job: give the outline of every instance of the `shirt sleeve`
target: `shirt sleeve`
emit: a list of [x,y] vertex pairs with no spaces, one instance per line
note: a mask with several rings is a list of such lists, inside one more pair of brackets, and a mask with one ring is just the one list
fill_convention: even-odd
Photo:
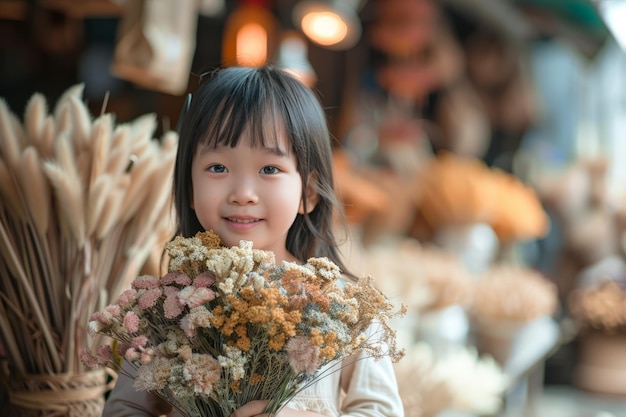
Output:
[[361,354],[350,358],[344,361],[348,363],[341,376],[341,385],[344,393],[340,409],[341,417],[404,417],[404,409],[400,395],[393,365],[389,356],[378,360],[370,357],[366,358]]

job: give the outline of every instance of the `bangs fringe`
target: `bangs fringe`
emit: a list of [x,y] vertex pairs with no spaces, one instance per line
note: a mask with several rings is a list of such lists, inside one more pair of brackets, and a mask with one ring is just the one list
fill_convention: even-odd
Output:
[[262,95],[249,93],[248,89],[243,89],[237,94],[232,94],[222,99],[214,108],[214,114],[203,138],[200,142],[201,146],[213,149],[219,146],[236,147],[242,139],[248,140],[251,146],[256,148],[267,147],[273,148],[279,145],[279,134],[284,132],[287,136],[288,142],[291,143],[290,133],[286,125],[286,106],[276,94]]

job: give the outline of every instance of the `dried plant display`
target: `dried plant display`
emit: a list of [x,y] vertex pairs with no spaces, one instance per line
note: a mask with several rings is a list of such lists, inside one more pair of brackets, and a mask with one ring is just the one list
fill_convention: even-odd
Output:
[[574,380],[576,385],[581,388],[593,392],[622,397],[626,394],[622,381],[626,370],[626,363],[623,352],[626,347],[626,291],[623,286],[623,281],[608,278],[585,287],[580,287],[571,292],[568,300],[571,313],[580,333],[578,361],[574,370]]
[[[8,396],[14,410],[12,415],[46,415],[47,410],[56,410],[58,416],[71,412],[83,416],[100,416],[106,379],[104,373],[88,371],[79,359],[79,352],[94,342],[85,331],[91,312],[106,304],[111,294],[116,294],[135,277],[148,257],[161,231],[172,227],[169,186],[178,138],[175,132],[167,132],[161,140],[153,140],[157,117],[148,114],[126,124],[116,124],[114,115],[105,113],[93,118],[82,99],[83,85],[75,85],[62,95],[51,113],[43,94],[35,93],[26,105],[23,123],[9,108],[4,99],[0,101],[0,341],[5,353],[4,377],[9,381]],[[71,389],[73,395],[64,395],[59,391]]]
[[616,281],[607,279],[606,281],[588,288],[578,288],[571,292],[569,299],[569,306],[573,317],[581,327],[610,334],[626,334],[626,290]]
[[481,277],[476,281],[469,313],[476,340],[477,347],[480,352],[492,355],[499,363],[504,364],[509,357],[512,346],[521,329],[526,325],[539,318],[553,315],[559,306],[557,291],[555,284],[533,269],[513,264],[495,264]]
[[492,320],[496,321],[525,323],[545,315],[552,315],[558,307],[558,302],[555,285],[538,272],[530,268],[512,264],[495,264],[481,277],[475,282],[473,299],[470,309],[471,315],[477,319]]

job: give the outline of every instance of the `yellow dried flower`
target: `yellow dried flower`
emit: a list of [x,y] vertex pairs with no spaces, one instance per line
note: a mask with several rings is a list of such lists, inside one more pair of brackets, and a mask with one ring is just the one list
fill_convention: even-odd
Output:
[[312,329],[309,337],[312,345],[317,346],[322,346],[324,342],[324,340],[323,336],[319,330],[320,329]]
[[235,393],[240,393],[242,392],[240,386],[240,380],[235,380],[237,381],[233,381],[230,385],[231,390]]
[[334,358],[335,358],[337,352],[336,351],[332,346],[324,346],[320,351],[320,357],[321,357],[326,360],[330,360]]
[[253,373],[251,377],[250,378],[250,385],[252,385],[253,386],[262,382],[264,378],[263,375],[257,373]]
[[203,245],[208,249],[217,249],[221,247],[221,240],[219,236],[211,230],[203,232],[200,232],[195,235],[198,239],[200,239]]

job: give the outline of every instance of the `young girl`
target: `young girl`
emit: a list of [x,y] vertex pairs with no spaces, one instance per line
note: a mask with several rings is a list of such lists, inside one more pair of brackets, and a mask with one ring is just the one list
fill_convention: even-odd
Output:
[[[340,209],[333,188],[331,143],[324,113],[317,98],[312,91],[280,69],[270,67],[256,68],[231,67],[220,71],[200,86],[182,123],[174,176],[174,199],[178,220],[178,233],[188,238],[200,231],[212,229],[220,236],[225,246],[237,246],[240,240],[252,241],[256,248],[273,251],[277,261],[303,262],[311,257],[327,257],[344,269],[333,234],[334,214]],[[279,417],[337,417],[343,415],[366,417],[403,417],[403,410],[391,361],[387,358],[379,360],[352,357],[345,361],[346,366],[307,388],[281,410]],[[155,395],[143,391],[134,391],[132,379],[121,375],[105,406],[103,417],[179,415]],[[238,409],[232,417],[250,417],[262,414],[267,401],[253,401]]]

